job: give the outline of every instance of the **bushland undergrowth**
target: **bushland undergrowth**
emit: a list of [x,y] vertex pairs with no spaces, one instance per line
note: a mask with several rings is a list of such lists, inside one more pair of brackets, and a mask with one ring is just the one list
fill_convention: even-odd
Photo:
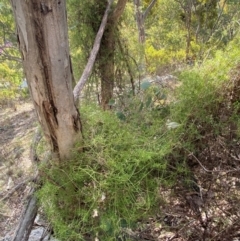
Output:
[[94,105],[82,105],[81,109],[85,141],[82,153],[77,152],[78,146],[74,152],[71,159],[56,166],[43,165],[41,169],[44,184],[38,194],[42,206],[54,229],[56,235],[61,241],[92,240],[96,237],[102,240],[121,240],[122,231],[125,227],[133,229],[147,218],[161,212],[160,205],[165,202],[165,198],[160,191],[160,187],[171,187],[180,182],[186,188],[194,188],[190,185],[193,178],[191,171],[191,153],[197,156],[206,146],[208,135],[217,135],[229,132],[229,128],[234,124],[234,133],[239,137],[239,102],[235,99],[233,104],[231,101],[235,82],[232,79],[230,70],[236,67],[240,61],[240,53],[238,47],[238,39],[227,47],[226,52],[218,52],[213,60],[206,61],[202,66],[197,66],[190,70],[183,71],[179,75],[180,87],[176,90],[176,94],[170,103],[165,102],[156,108],[154,103],[150,104],[149,98],[142,98],[150,95],[150,87],[143,90],[126,110],[122,109],[116,113],[112,112],[104,112]]

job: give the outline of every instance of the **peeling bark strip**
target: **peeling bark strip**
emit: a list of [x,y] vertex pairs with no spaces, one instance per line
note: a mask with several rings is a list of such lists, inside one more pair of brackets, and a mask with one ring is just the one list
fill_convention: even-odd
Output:
[[40,62],[42,66],[43,75],[45,78],[43,79],[43,83],[45,86],[46,91],[47,89],[47,93],[49,100],[49,104],[44,102],[43,103],[44,107],[45,106],[48,113],[52,113],[56,123],[57,123],[56,116],[57,112],[57,108],[55,107],[52,90],[53,89],[50,82],[50,79],[52,75],[51,70],[51,66],[49,66],[49,58],[47,46],[45,42],[44,36],[44,32],[42,26],[43,24],[41,16],[42,14],[45,15],[49,12],[51,12],[46,9],[50,9],[44,3],[40,3],[39,9],[37,4],[32,6],[35,8],[34,16],[35,22],[34,20],[35,30],[35,36],[38,48],[40,60]]
[[45,136],[49,142],[55,155],[63,159],[69,156],[71,149],[77,141],[81,141],[81,126],[79,113],[75,106],[72,90],[72,82],[73,78],[70,59],[67,27],[66,10],[66,0],[33,0],[29,1],[25,0],[11,0],[16,23],[17,33],[19,41],[19,47],[22,54],[23,65],[28,84],[37,114]]

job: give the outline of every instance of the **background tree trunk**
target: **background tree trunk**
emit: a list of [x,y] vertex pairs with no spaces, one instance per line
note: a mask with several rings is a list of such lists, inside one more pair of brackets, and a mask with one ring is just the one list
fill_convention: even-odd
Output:
[[138,30],[139,38],[139,42],[140,44],[144,44],[145,42],[145,33],[144,20],[144,16],[142,11],[140,10],[141,6],[141,1],[139,0],[134,0],[136,15],[136,19]]
[[101,80],[101,105],[104,110],[108,109],[110,108],[109,103],[109,102],[113,97],[114,81],[115,77],[114,72],[114,58],[116,38],[117,31],[116,26],[119,20],[119,19],[123,12],[127,2],[127,0],[118,0],[117,4],[114,10],[110,16],[109,17],[107,24],[106,29],[103,36],[100,49],[98,58],[99,62],[99,69]]
[[83,89],[84,86],[92,71],[95,61],[101,45],[101,42],[105,28],[107,23],[108,15],[110,11],[110,8],[112,4],[113,0],[109,1],[103,17],[102,20],[101,24],[99,28],[95,39],[94,44],[92,49],[86,66],[79,81],[75,87],[73,91],[75,103],[77,103],[79,99],[80,94]]
[[140,44],[144,44],[145,42],[145,24],[145,20],[147,17],[149,13],[157,1],[158,0],[152,0],[148,6],[145,11],[142,11],[142,5],[141,0],[134,0],[135,10],[135,16],[137,24],[139,37],[139,42]]
[[68,36],[65,0],[60,0],[56,1],[52,0],[44,0],[46,1],[36,0],[29,1],[23,0],[11,0],[17,28],[17,33],[19,42],[19,46],[22,56],[24,70],[37,115],[45,136],[50,144],[53,152],[57,158],[63,159],[68,157],[72,148],[77,141],[81,141],[81,126],[79,113],[75,105],[72,90],[72,81],[73,77],[69,52]]
[[109,109],[109,102],[113,97],[114,81],[115,77],[114,72],[114,59],[115,39],[113,26],[108,25],[103,37],[99,54],[99,69],[101,81],[101,105],[104,110]]

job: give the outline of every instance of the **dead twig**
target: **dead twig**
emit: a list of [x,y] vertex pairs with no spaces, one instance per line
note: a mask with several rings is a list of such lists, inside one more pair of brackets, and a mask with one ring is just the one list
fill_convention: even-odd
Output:
[[240,171],[240,168],[238,168],[226,171],[227,170],[212,170],[212,171],[207,169],[200,161],[192,152],[189,152],[189,156],[192,156],[199,164],[204,170],[205,172],[212,173],[220,173],[224,172],[226,174],[233,172],[237,172]]
[[199,160],[193,153],[188,151],[189,153],[188,157],[189,156],[192,156],[199,164],[204,170],[205,171],[209,173],[212,173],[216,171],[214,171],[208,170]]
[[5,194],[0,200],[0,202],[3,201],[4,201],[9,198],[12,196],[10,195],[12,195],[21,188],[25,186],[30,182],[35,180],[36,177],[33,177],[29,178],[25,180],[18,184]]

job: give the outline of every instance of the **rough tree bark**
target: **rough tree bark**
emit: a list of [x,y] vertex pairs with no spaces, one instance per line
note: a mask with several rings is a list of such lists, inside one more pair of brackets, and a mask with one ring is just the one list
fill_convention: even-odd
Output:
[[81,126],[79,113],[75,105],[72,90],[72,80],[73,76],[70,59],[67,26],[66,11],[65,0],[60,0],[56,1],[52,0],[34,0],[30,1],[22,0],[11,0],[15,18],[20,51],[22,55],[23,65],[24,70],[36,112],[44,134],[51,146],[52,151],[55,157],[60,160],[69,157],[71,149],[77,141],[81,141]]
[[[72,81],[73,77],[69,52],[68,36],[67,31],[66,6],[65,0],[34,0],[30,1],[26,0],[11,0],[12,7],[15,18],[20,51],[22,55],[22,63],[34,105],[35,109],[45,137],[51,146],[52,151],[57,161],[66,159],[71,155],[71,150],[75,143],[82,141],[81,125],[79,113],[74,103],[74,96],[72,90]],[[37,212],[37,203],[33,193],[22,216],[14,237],[14,241],[27,241],[35,217]],[[84,71],[81,79],[82,81],[75,90],[75,98],[77,99],[82,88],[90,74],[91,70],[96,58],[107,19],[109,9],[113,0],[110,0],[95,41],[89,62]],[[37,158],[33,154],[33,159]]]
[[106,110],[110,108],[109,103],[113,96],[114,80],[115,79],[114,72],[114,57],[115,47],[116,37],[115,39],[116,26],[125,8],[127,1],[128,0],[118,0],[117,4],[112,13],[111,13],[107,22],[106,30],[105,31],[102,40],[98,58],[99,62],[99,68],[101,79],[101,105],[104,110]]

